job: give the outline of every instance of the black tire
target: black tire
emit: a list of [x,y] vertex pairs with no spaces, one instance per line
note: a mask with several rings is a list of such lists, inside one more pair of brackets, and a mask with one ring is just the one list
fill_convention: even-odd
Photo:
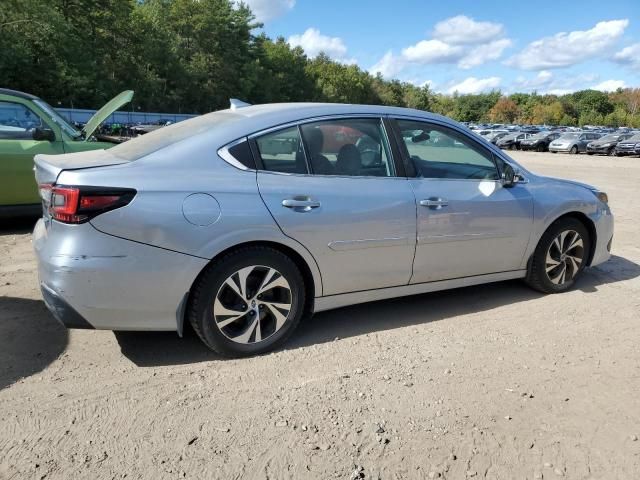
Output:
[[551,150],[549,151],[553,154],[556,154],[558,152],[556,151],[551,151]]
[[[304,279],[297,266],[288,256],[278,250],[264,246],[251,246],[230,252],[207,267],[193,287],[187,311],[188,318],[198,336],[210,349],[223,356],[232,357],[242,357],[260,354],[274,349],[286,342],[299,324],[304,312],[305,298],[305,290]],[[275,269],[289,283],[291,307],[282,326],[276,331],[262,341],[255,341],[255,332],[251,335],[254,339],[253,343],[237,343],[224,334],[216,323],[213,307],[223,284],[236,272],[248,266],[266,267]]]
[[[571,217],[564,217],[553,222],[542,236],[535,250],[530,262],[526,280],[529,286],[536,290],[545,293],[560,293],[568,290],[572,288],[576,280],[584,269],[587,262],[591,244],[591,239],[588,231],[584,224],[575,218]],[[561,284],[556,284],[552,282],[546,271],[546,257],[553,241],[564,231],[573,231],[578,233],[583,240],[582,253],[582,261],[579,268],[571,279]]]
[[539,144],[536,149],[539,152],[544,152],[545,150],[545,146],[543,144]]
[[579,151],[577,146],[575,145],[570,149],[570,153],[573,154],[578,154],[578,150]]
[[610,156],[614,156],[615,154],[615,147],[610,147],[607,152],[607,155]]
[[587,153],[586,151],[587,155],[593,155],[593,152],[591,152],[587,151]]

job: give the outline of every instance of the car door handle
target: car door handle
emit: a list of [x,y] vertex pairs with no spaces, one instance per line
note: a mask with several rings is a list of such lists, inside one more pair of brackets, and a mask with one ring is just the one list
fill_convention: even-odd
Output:
[[426,199],[419,202],[421,206],[423,206],[435,209],[439,209],[445,206],[448,206],[448,201],[440,198],[429,198],[431,199]]
[[308,199],[303,199],[293,198],[291,199],[286,199],[282,201],[282,205],[287,208],[291,208],[296,209],[303,211],[308,211],[312,209],[320,207],[321,205],[319,201]]

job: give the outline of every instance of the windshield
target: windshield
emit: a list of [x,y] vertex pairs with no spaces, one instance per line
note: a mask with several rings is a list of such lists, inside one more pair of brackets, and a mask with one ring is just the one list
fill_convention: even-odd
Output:
[[534,140],[540,139],[543,139],[550,135],[550,133],[548,132],[539,132],[528,138]]
[[633,136],[628,139],[627,140],[627,141],[632,142],[640,142],[640,134],[634,134]]
[[561,136],[560,139],[573,139],[577,138],[582,134],[580,133],[566,133]]
[[609,134],[611,135],[607,135],[600,138],[599,141],[606,142],[610,142],[618,140],[621,136],[621,134]]
[[67,134],[73,138],[77,138],[81,136],[80,132],[72,126],[61,116],[47,103],[40,99],[35,99],[34,102],[39,107],[50,117],[52,121],[61,127]]

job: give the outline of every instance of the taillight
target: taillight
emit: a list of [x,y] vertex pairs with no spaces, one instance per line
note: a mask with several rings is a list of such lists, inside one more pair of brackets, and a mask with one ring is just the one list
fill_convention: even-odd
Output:
[[131,189],[100,187],[80,187],[53,185],[48,188],[44,185],[40,185],[40,192],[43,197],[50,193],[48,200],[45,197],[45,204],[48,204],[48,209],[52,218],[63,223],[83,223],[100,214],[126,205],[131,202],[137,191]]

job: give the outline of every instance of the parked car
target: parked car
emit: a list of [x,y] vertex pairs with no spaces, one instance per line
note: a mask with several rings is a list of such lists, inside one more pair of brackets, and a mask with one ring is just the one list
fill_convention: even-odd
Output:
[[564,134],[560,137],[550,143],[549,150],[552,153],[562,152],[574,154],[586,151],[586,145],[591,141],[599,139],[602,135],[597,133],[577,132],[570,132]]
[[541,132],[521,141],[520,144],[520,148],[523,150],[534,150],[540,152],[548,151],[549,144],[561,136],[561,134],[557,132],[552,132],[544,131],[546,132]]
[[[585,267],[602,263],[609,258],[614,225],[606,194],[594,187],[571,181],[549,178],[529,172],[495,146],[481,140],[455,121],[417,110],[379,106],[295,103],[252,106],[215,112],[166,127],[105,150],[65,155],[37,155],[35,173],[43,200],[44,217],[36,224],[33,236],[42,293],[51,313],[67,327],[124,330],[182,331],[188,321],[207,346],[223,355],[240,356],[261,353],[284,344],[304,317],[317,312],[370,301],[508,279],[523,278],[535,289],[552,294],[570,289]],[[430,144],[431,137],[452,139]]]
[[41,208],[38,190],[33,177],[33,159],[35,154],[57,154],[109,148],[111,143],[97,142],[92,136],[97,127],[116,110],[130,101],[133,96],[133,91],[124,91],[110,101],[96,113],[85,125],[82,131],[72,126],[49,105],[41,99],[29,94],[7,89],[0,89],[0,178],[7,179],[0,191],[0,216],[38,213]]
[[615,151],[615,155],[619,156],[640,155],[640,133],[635,133],[634,135],[626,139],[619,142],[616,146]]
[[511,150],[516,149],[520,150],[520,145],[522,140],[530,138],[531,134],[527,133],[517,132],[506,135],[499,139],[495,143],[499,148],[504,149],[509,149]]
[[496,144],[497,141],[510,133],[508,130],[494,130],[489,133],[483,136],[486,140],[494,144]]
[[589,142],[586,147],[586,153],[590,155],[597,154],[614,155],[617,143],[632,137],[632,134],[626,134],[613,133],[604,136],[594,141]]

